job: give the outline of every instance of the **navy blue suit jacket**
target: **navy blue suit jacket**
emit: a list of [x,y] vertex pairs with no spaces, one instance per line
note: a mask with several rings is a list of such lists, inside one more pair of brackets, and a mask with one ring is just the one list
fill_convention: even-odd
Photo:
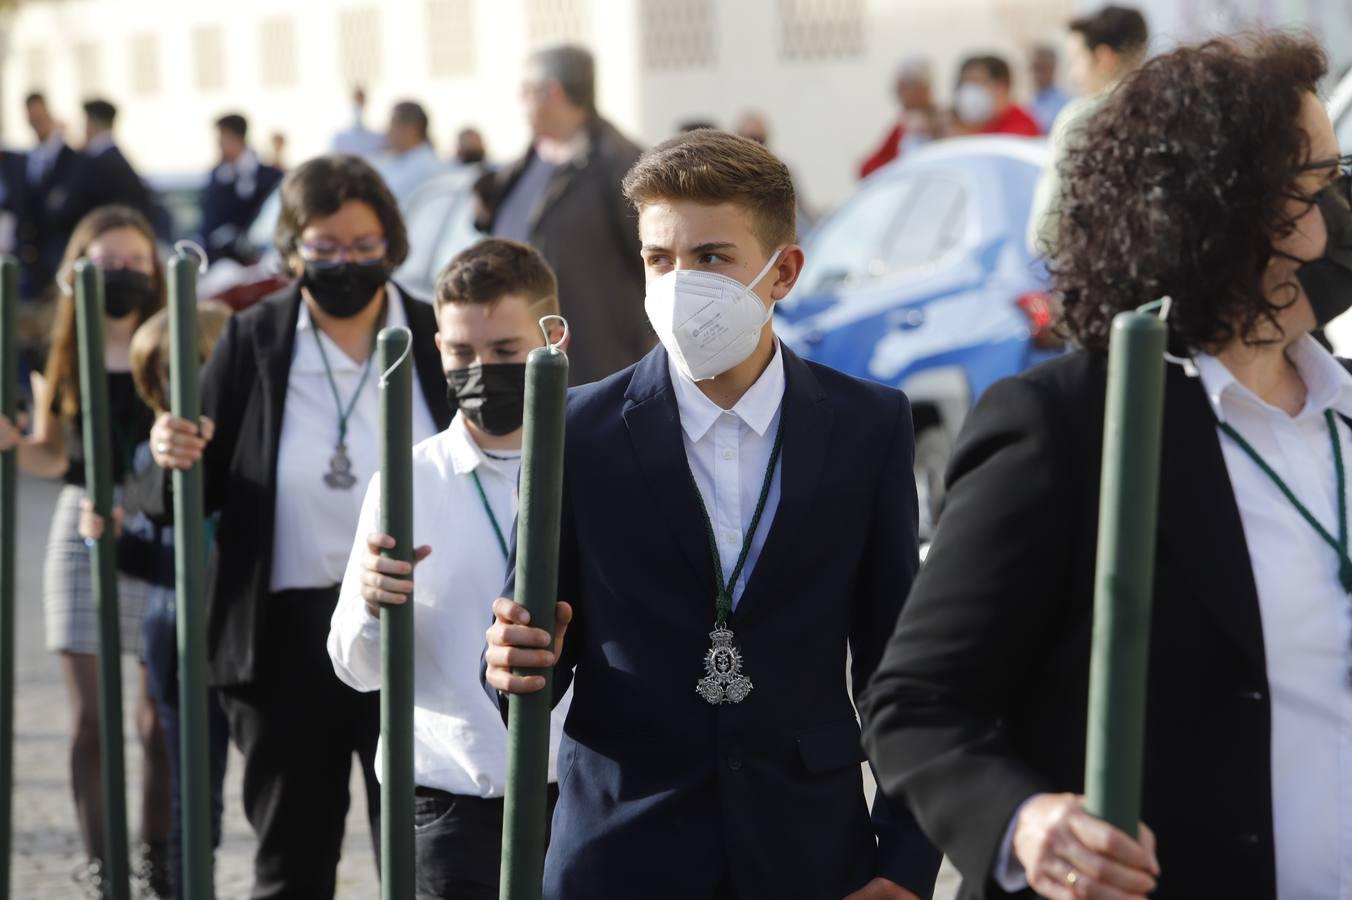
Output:
[[[238,244],[240,237],[245,235],[261,207],[282,180],[283,174],[280,169],[260,162],[255,173],[253,192],[245,196],[241,196],[234,181],[224,181],[217,177],[221,166],[214,169],[201,194],[201,232],[204,246],[212,260],[224,257],[235,258],[253,256]],[[252,258],[242,258],[241,262],[252,262]]]
[[666,353],[659,345],[633,368],[569,392],[559,593],[576,611],[555,676],[556,698],[573,682],[574,694],[558,762],[559,794],[546,866],[545,898],[714,898],[731,885],[739,898],[841,898],[881,874],[928,898],[941,860],[904,807],[879,801],[872,819],[862,789],[860,734],[846,676],[848,648],[856,695],[872,676],[917,569],[916,498],[912,471],[913,435],[909,405],[903,393],[803,361],[784,348],[786,380],[780,502],[765,545],[730,621],[755,690],[739,705],[710,706],[695,693],[715,618],[713,562],[687,464]]

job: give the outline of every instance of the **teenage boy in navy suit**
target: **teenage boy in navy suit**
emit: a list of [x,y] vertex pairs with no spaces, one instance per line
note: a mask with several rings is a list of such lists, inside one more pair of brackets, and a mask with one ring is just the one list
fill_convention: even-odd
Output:
[[662,344],[633,367],[569,393],[556,635],[529,627],[527,613],[505,597],[495,601],[484,677],[495,702],[543,688],[543,677],[513,675],[511,667],[555,667],[554,691],[575,687],[558,764],[560,793],[545,870],[545,897],[883,900],[931,896],[940,859],[907,810],[879,798],[870,813],[862,787],[860,733],[846,676],[848,651],[856,696],[866,688],[918,567],[911,411],[901,392],[803,361],[777,339],[771,323],[772,306],[790,292],[803,269],[804,253],[795,242],[795,195],[786,167],[758,143],[721,132],[699,129],[647,152],[625,178],[625,194],[638,210],[648,316]]

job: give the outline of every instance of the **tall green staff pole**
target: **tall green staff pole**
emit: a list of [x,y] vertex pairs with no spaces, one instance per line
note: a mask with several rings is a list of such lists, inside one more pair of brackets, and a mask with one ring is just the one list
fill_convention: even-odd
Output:
[[[383,606],[381,612],[381,731],[382,739],[381,820],[381,879],[383,900],[406,900],[415,894],[413,742],[414,610],[411,597],[400,606]],[[381,371],[381,459],[380,482],[381,530],[395,539],[395,547],[381,555],[406,562],[413,559],[411,399],[411,333],[405,328],[384,328],[378,336],[378,361]]]
[[[213,895],[208,740],[209,728],[206,669],[206,637],[204,588],[206,555],[202,468],[200,461],[189,469],[173,471],[176,583],[176,601],[180,718],[180,785],[181,797],[182,895],[189,900],[210,900]],[[196,423],[200,418],[199,355],[196,261],[178,253],[168,261],[170,334],[171,338],[170,400],[173,415]]]
[[[0,900],[8,900],[10,892],[13,732],[14,658],[15,644],[14,619],[16,551],[17,452],[17,448],[0,453]],[[0,257],[0,414],[13,422],[16,415],[18,366],[16,332],[16,315],[18,302],[17,263],[12,257]]]
[[[110,900],[129,900],[128,851],[124,776],[121,660],[114,529],[109,526],[91,547],[92,585],[98,628],[100,739],[104,802],[104,872]],[[113,490],[104,348],[103,280],[98,267],[84,259],[77,262],[74,269],[86,490],[95,511],[106,523],[112,523]]]
[[[524,433],[517,523],[516,601],[530,612],[532,626],[554,632],[562,490],[565,404],[569,360],[559,347],[552,345],[531,351],[526,366]],[[543,671],[519,669],[516,674],[544,675],[546,683],[543,691],[511,697],[508,713],[508,762],[501,863],[500,900],[538,900],[541,896],[547,822],[547,784],[553,673],[552,667]]]
[[1160,317],[1139,311],[1119,314],[1114,320],[1110,340],[1096,568],[1086,765],[1086,810],[1134,837],[1139,822],[1149,636],[1153,582],[1167,328]]

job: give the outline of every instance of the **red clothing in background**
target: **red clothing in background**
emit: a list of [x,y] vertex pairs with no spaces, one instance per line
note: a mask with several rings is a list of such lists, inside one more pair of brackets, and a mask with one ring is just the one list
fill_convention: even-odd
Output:
[[1005,111],[976,133],[983,134],[1001,134],[1031,136],[1039,136],[1041,132],[1032,116],[1020,106],[1011,104]]
[[898,157],[900,150],[900,146],[905,134],[905,128],[901,123],[897,123],[887,135],[881,146],[860,165],[860,178],[866,177],[874,171],[884,166]]

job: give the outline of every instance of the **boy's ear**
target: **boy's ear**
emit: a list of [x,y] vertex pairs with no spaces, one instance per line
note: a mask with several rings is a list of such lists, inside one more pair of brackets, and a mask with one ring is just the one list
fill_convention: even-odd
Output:
[[771,286],[771,300],[776,301],[784,299],[795,285],[802,271],[805,262],[805,258],[802,248],[796,244],[790,244],[781,251],[780,256],[772,273],[774,280]]
[[434,342],[436,347],[440,352],[443,348],[443,342],[442,337],[439,331],[434,334]]

